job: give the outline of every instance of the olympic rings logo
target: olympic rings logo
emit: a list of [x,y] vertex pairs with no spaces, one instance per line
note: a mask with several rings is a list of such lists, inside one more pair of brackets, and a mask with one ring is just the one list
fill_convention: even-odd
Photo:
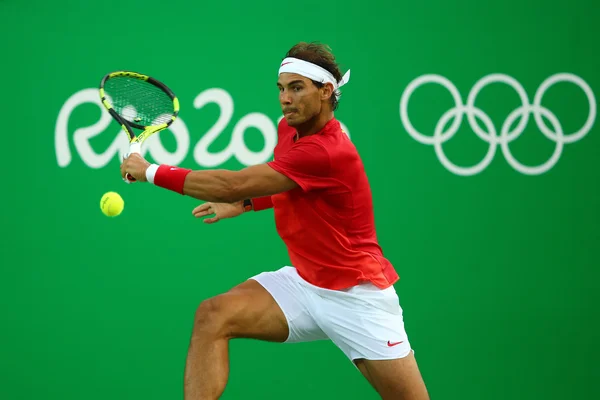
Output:
[[[502,74],[487,75],[476,82],[468,95],[466,105],[462,100],[461,95],[453,83],[443,76],[431,74],[421,76],[412,81],[403,92],[400,102],[400,116],[404,127],[412,138],[423,144],[433,145],[437,156],[442,165],[454,174],[467,176],[481,173],[491,162],[499,145],[506,160],[514,169],[524,174],[533,175],[541,174],[549,170],[558,162],[565,144],[580,140],[592,129],[596,115],[596,101],[590,86],[578,76],[568,73],[559,73],[549,77],[540,85],[531,104],[522,85],[512,77]],[[454,98],[455,106],[444,113],[437,122],[432,136],[424,135],[415,129],[408,116],[408,105],[410,97],[417,88],[428,83],[436,83],[446,88]],[[578,86],[586,95],[589,105],[588,118],[578,131],[571,133],[565,133],[556,115],[550,110],[542,105],[543,96],[550,87],[559,82],[569,82]],[[482,88],[496,82],[507,84],[515,90],[520,98],[522,105],[511,112],[503,123],[499,136],[489,116],[475,105],[475,101]],[[471,128],[478,137],[489,144],[489,148],[483,159],[475,165],[466,167],[457,165],[450,161],[442,149],[442,144],[451,139],[459,129],[465,114]],[[544,136],[555,143],[554,152],[547,161],[537,166],[525,165],[517,160],[510,151],[509,144],[518,138],[524,131],[532,113],[536,124]],[[444,132],[444,128],[452,117],[453,121]],[[521,119],[512,130],[511,128],[517,118]],[[542,117],[550,122],[551,128],[548,127]],[[476,118],[482,121],[485,129],[481,127]]]

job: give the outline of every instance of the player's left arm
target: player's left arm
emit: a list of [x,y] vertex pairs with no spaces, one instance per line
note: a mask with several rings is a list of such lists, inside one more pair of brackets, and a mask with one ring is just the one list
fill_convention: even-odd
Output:
[[326,178],[329,174],[332,164],[330,155],[326,148],[317,140],[306,140],[296,144],[293,148],[272,162],[248,167],[240,171],[213,170],[209,171],[193,171],[188,174],[183,185],[183,194],[203,200],[229,203],[241,200],[272,195],[288,191],[300,186],[304,191],[326,188],[331,184],[331,180]]
[[321,145],[313,141],[305,141],[296,145],[284,155],[273,161],[245,168],[239,171],[221,170],[192,170],[164,165],[151,164],[140,155],[136,153],[129,155],[123,162],[121,166],[122,178],[128,173],[141,182],[148,180],[158,186],[192,197],[209,202],[222,203],[233,203],[238,201],[277,194],[299,187],[306,191],[326,186],[329,182],[324,179],[331,167],[329,152]]
[[221,170],[198,170],[189,172],[185,178],[183,189],[183,194],[201,200],[213,202],[231,203],[246,199],[271,195],[288,191],[298,186],[293,180],[275,170],[266,164],[260,164],[237,171]]

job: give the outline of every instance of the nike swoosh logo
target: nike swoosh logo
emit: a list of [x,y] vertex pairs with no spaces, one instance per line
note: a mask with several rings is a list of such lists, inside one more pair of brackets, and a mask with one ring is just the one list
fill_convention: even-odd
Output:
[[397,342],[392,342],[388,341],[387,343],[388,347],[392,347],[397,345],[403,343],[403,341]]
[[286,63],[282,63],[281,66],[282,66],[292,63],[290,62],[284,62]]

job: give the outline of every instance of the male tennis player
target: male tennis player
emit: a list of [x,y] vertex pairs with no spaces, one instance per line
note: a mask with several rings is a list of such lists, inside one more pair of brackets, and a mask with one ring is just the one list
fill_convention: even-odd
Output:
[[393,285],[399,277],[391,264],[383,255],[376,236],[370,187],[360,158],[356,149],[334,116],[342,86],[349,80],[349,71],[342,77],[334,57],[325,45],[300,43],[290,49],[280,65],[278,78],[279,98],[284,117],[278,125],[278,138],[273,161],[236,171],[218,170],[192,170],[165,165],[152,165],[135,153],[125,159],[121,167],[122,177],[128,172],[139,181],[146,181],[181,194],[208,201],[193,210],[195,217],[208,217],[203,221],[210,223],[237,216],[251,209],[257,211],[274,207],[276,229],[287,247],[292,265],[257,275],[219,296],[203,301],[197,309],[185,371],[185,400],[218,399],[224,391],[228,378],[228,340],[235,338],[248,338],[287,343],[328,339],[333,341],[357,367],[384,400],[425,400],[429,397],[405,332],[401,307]]

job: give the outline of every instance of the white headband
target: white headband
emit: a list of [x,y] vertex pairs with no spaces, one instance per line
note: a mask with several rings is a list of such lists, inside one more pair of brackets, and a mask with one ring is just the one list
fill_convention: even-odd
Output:
[[350,69],[346,72],[339,83],[335,79],[331,73],[325,69],[315,64],[296,58],[288,57],[283,60],[279,69],[279,74],[284,73],[295,73],[303,76],[320,83],[331,83],[334,87],[334,92],[337,98],[340,98],[339,88],[346,84],[350,78]]

